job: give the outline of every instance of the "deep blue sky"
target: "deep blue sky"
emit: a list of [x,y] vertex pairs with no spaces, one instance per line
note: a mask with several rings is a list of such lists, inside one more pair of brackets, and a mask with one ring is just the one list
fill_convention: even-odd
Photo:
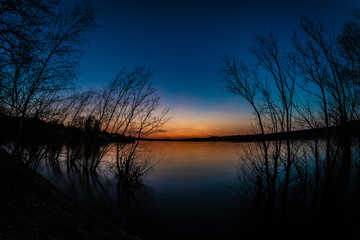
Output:
[[101,86],[110,81],[121,68],[126,67],[130,69],[135,65],[143,65],[152,69],[154,73],[153,81],[161,96],[164,104],[170,107],[172,119],[166,128],[168,136],[175,132],[183,132],[183,136],[196,135],[217,135],[240,134],[248,131],[248,121],[251,114],[250,108],[239,99],[224,92],[224,88],[217,73],[221,59],[224,54],[231,54],[243,60],[251,60],[247,49],[254,43],[254,34],[272,31],[279,34],[284,45],[289,44],[291,36],[298,26],[302,15],[334,25],[336,29],[340,29],[344,22],[350,19],[353,8],[360,8],[360,0],[269,0],[223,1],[179,0],[158,1],[134,0],[89,0],[92,4],[102,10],[98,18],[99,27],[90,37],[90,41],[85,47],[79,83],[84,88]]

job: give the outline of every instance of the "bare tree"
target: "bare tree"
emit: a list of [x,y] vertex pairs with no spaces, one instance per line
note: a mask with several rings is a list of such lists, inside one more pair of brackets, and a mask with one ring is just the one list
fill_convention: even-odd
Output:
[[344,27],[338,37],[338,41],[340,46],[340,54],[344,59],[346,64],[345,67],[346,67],[345,72],[347,76],[351,78],[354,83],[359,84],[360,71],[359,67],[360,59],[360,46],[359,42],[360,36],[360,10],[354,10],[353,18],[350,22],[346,23]]
[[295,67],[291,65],[289,60],[293,57],[288,53],[282,52],[280,47],[278,38],[271,33],[266,35],[258,35],[256,45],[251,50],[258,62],[270,75],[272,77],[275,95],[275,98],[267,101],[278,106],[277,108],[279,112],[281,127],[280,131],[285,133],[286,147],[286,160],[282,162],[285,168],[285,178],[283,182],[283,197],[285,203],[288,192],[288,186],[290,182],[292,164],[294,163],[293,146],[289,136],[290,132],[294,130],[294,108],[295,84],[297,75]]
[[[220,73],[228,91],[247,100],[254,110],[255,122],[254,133],[259,134],[261,141],[248,145],[242,153],[237,168],[241,194],[246,194],[257,203],[263,204],[271,199],[271,194],[279,195],[284,210],[279,224],[285,229],[289,226],[283,220],[289,218],[300,209],[312,211],[316,208],[320,209],[309,215],[320,222],[326,220],[326,225],[335,219],[327,220],[329,212],[338,206],[338,199],[334,200],[334,196],[341,198],[349,194],[351,169],[354,163],[351,156],[353,151],[351,127],[353,120],[359,120],[359,79],[360,47],[359,43],[360,31],[359,11],[355,11],[354,19],[345,25],[341,33],[337,35],[332,29],[303,17],[301,24],[301,31],[296,33],[293,39],[294,47],[285,52],[280,47],[278,38],[272,34],[258,35],[255,46],[251,50],[256,60],[256,65],[238,63],[235,58],[225,58]],[[297,132],[292,132],[299,129],[311,129],[311,139],[296,140]],[[265,224],[272,220],[265,217]],[[305,131],[300,137],[307,137]]]
[[[102,142],[100,138],[100,132],[106,132],[111,136],[123,139],[130,138],[137,142],[134,146],[132,156],[138,144],[138,140],[147,136],[160,128],[168,119],[167,117],[168,109],[159,110],[160,104],[160,97],[156,94],[156,89],[152,87],[151,74],[145,67],[135,67],[132,71],[128,72],[123,70],[119,73],[111,83],[95,96],[92,110],[89,111],[90,116],[93,116],[98,125],[98,132],[92,138],[95,148],[100,150],[91,156],[89,167],[91,171],[95,171],[105,154],[109,152],[114,146],[108,144],[100,146]],[[128,146],[128,142],[119,140],[117,147],[118,151]]]
[[22,137],[24,118],[36,118],[49,121],[56,115],[54,109],[64,97],[64,93],[72,88],[78,72],[78,63],[82,50],[81,46],[86,39],[86,34],[94,28],[96,11],[92,6],[86,4],[78,5],[70,9],[62,8],[57,1],[49,0],[41,1],[37,0],[21,1],[5,0],[0,2],[0,10],[1,14],[0,21],[0,83],[1,87],[0,94],[0,109],[3,113],[20,118],[14,149],[14,154],[21,156],[21,149],[19,145]]
[[96,10],[88,5],[76,6],[69,10],[62,8],[54,1],[34,1],[3,1],[0,9],[6,13],[1,20],[2,34],[0,40],[2,64],[0,70],[2,79],[1,104],[7,113],[14,116],[27,117],[37,116],[41,118],[48,115],[53,103],[57,102],[62,99],[61,93],[71,88],[77,75],[78,60],[81,55],[81,45],[84,41],[85,34],[95,27],[95,18]]
[[[351,157],[351,140],[349,126],[349,122],[358,119],[359,104],[358,99],[360,92],[358,81],[356,57],[357,49],[355,41],[359,27],[358,17],[355,16],[355,20],[345,25],[343,30],[340,35],[330,30],[320,23],[316,23],[308,18],[303,19],[301,25],[304,35],[303,43],[298,39],[295,45],[301,60],[298,66],[305,78],[315,86],[318,90],[308,87],[308,92],[319,100],[323,124],[327,130],[331,126],[337,126],[340,130],[339,136],[342,143],[342,180],[347,181],[350,175]],[[333,178],[332,173],[334,167],[336,156],[331,156],[330,145],[331,146],[329,133],[327,133],[326,170],[324,187],[328,188]]]
[[[251,181],[258,182],[258,186],[265,184],[262,190],[264,195],[271,204],[275,200],[279,170],[279,159],[280,155],[281,141],[275,141],[272,143],[266,139],[266,134],[273,133],[277,133],[281,128],[281,118],[279,110],[272,100],[271,94],[267,89],[266,83],[260,81],[258,77],[258,70],[257,66],[249,66],[244,63],[238,62],[234,57],[225,57],[223,60],[223,67],[219,72],[229,92],[242,97],[250,103],[254,111],[255,119],[255,123],[253,127],[254,134],[260,134],[261,138],[261,142],[256,144],[258,149],[261,153],[262,159],[257,156],[246,161],[240,161],[243,166],[239,167],[249,173],[248,169],[252,166],[256,169],[255,178]],[[253,149],[249,151],[245,149],[245,155],[248,156]]]
[[153,157],[149,154],[148,149],[147,143],[138,141],[126,144],[122,143],[117,143],[116,154],[116,164],[113,169],[115,170],[115,174],[121,183],[130,186],[138,186],[142,183],[144,176],[151,172],[154,167],[156,163]]
[[[256,45],[250,50],[254,56],[256,61],[256,65],[247,65],[243,63],[238,63],[235,58],[226,57],[223,61],[223,66],[220,72],[222,78],[229,92],[240,96],[249,102],[254,111],[255,119],[255,134],[260,134],[261,138],[261,144],[257,146],[262,153],[252,157],[247,154],[249,160],[240,161],[242,166],[238,169],[244,169],[243,173],[254,179],[248,182],[256,183],[255,186],[262,186],[263,192],[262,196],[266,196],[270,203],[274,201],[275,197],[279,194],[285,207],[289,191],[289,185],[292,180],[296,161],[299,155],[298,152],[299,147],[296,141],[291,140],[291,132],[296,129],[295,102],[295,94],[297,74],[296,68],[291,64],[291,60],[294,58],[293,54],[285,52],[280,49],[278,38],[274,34],[259,35],[256,38]],[[270,139],[267,134],[274,134],[275,138]],[[251,168],[256,172],[255,175],[249,173]],[[259,77],[260,73],[268,77]]]

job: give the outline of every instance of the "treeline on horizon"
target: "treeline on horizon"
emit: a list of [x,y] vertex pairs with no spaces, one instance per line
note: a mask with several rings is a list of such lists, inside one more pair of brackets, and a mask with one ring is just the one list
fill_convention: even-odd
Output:
[[35,118],[23,118],[0,114],[0,129],[1,133],[0,140],[3,143],[16,141],[20,123],[22,124],[22,138],[26,139],[26,141],[35,141],[41,143],[48,143],[53,141],[57,141],[60,137],[66,142],[80,142],[96,133],[103,143],[120,142],[132,142],[135,140],[130,136],[126,136],[115,133],[111,134],[105,131],[101,131],[95,128],[90,118],[86,119],[82,127],[66,126],[62,124],[58,124],[57,122],[48,122]]
[[[181,138],[177,139],[167,138],[162,139],[144,138],[140,140],[147,141],[209,141],[217,141],[240,142],[261,142],[265,137],[265,140],[270,141],[283,140],[289,138],[295,140],[300,140],[322,139],[326,138],[328,134],[333,137],[340,136],[342,129],[337,126],[332,126],[327,129],[325,128],[319,128],[298,130],[294,130],[289,133],[282,132],[263,134],[265,135],[259,134],[233,135],[227,136],[214,136],[199,138]],[[355,120],[347,123],[348,127],[352,130],[349,135],[352,138],[360,136],[360,120]]]

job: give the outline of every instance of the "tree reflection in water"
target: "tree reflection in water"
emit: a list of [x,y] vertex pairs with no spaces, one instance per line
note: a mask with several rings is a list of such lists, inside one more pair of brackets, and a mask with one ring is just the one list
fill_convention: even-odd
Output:
[[[90,154],[96,154],[97,149],[93,152],[89,151],[90,148],[84,145],[73,144],[69,144],[62,146],[62,153],[56,154],[51,151],[46,152],[46,156],[40,162],[38,171],[48,179],[60,190],[68,195],[77,202],[86,206],[96,213],[108,219],[127,230],[128,232],[136,234],[146,232],[149,224],[152,218],[152,189],[142,184],[143,177],[151,171],[156,161],[150,155],[151,148],[148,142],[134,142],[132,143],[121,143],[121,147],[104,158],[96,173],[89,171],[89,168],[85,167],[92,155]],[[56,160],[49,156],[59,156]],[[123,158],[116,161],[119,156]],[[116,145],[112,146],[115,150]]]
[[[319,138],[308,140],[291,140],[293,152],[291,156],[293,164],[290,169],[283,165],[286,152],[281,145],[281,140],[267,141],[267,147],[269,163],[266,167],[264,160],[264,149],[262,143],[249,144],[239,152],[239,161],[236,165],[238,182],[230,186],[235,193],[242,198],[243,203],[250,207],[246,213],[243,230],[248,239],[277,238],[282,239],[316,239],[328,237],[337,237],[341,239],[356,239],[360,237],[359,227],[360,221],[360,208],[358,204],[360,197],[359,191],[360,187],[359,156],[359,145],[357,140],[353,140],[351,152],[351,172],[343,171],[344,159],[348,153],[344,153],[341,139],[332,138],[328,140]],[[290,181],[286,203],[282,197],[284,186],[283,182],[287,171],[290,171]]]

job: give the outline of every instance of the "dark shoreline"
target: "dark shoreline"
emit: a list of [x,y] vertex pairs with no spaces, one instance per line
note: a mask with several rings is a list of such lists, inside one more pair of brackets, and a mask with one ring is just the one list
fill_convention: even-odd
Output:
[[[232,142],[257,142],[265,140],[267,141],[284,140],[288,138],[295,140],[306,140],[318,138],[321,139],[321,138],[325,139],[328,133],[331,136],[340,136],[343,128],[339,126],[332,126],[327,129],[323,128],[308,129],[296,130],[290,132],[286,132],[272,133],[263,135],[259,134],[238,135],[226,136],[216,136],[200,138],[182,138],[176,139],[166,138],[162,139],[150,138],[144,138],[138,139],[144,141],[159,141],[182,142],[213,142],[217,141]],[[360,119],[355,121],[351,121],[347,123],[346,128],[351,130],[349,133],[351,137],[358,137],[360,134]]]
[[100,217],[95,215],[86,208],[75,203],[68,197],[59,191],[38,173],[26,167],[24,163],[12,157],[4,150],[0,150],[0,239],[81,239],[120,239],[135,240],[140,238],[129,235],[119,228]]
[[231,142],[260,142],[264,140],[269,141],[273,141],[290,139],[295,140],[324,139],[328,137],[336,137],[341,136],[344,130],[348,131],[349,137],[356,137],[360,136],[360,120],[347,121],[346,125],[340,126],[332,126],[328,128],[322,127],[310,129],[300,129],[287,132],[269,133],[264,135],[260,134],[233,135],[229,136],[216,136],[206,137],[184,138],[153,138],[149,137],[141,138],[137,138],[116,134],[109,134],[108,132],[100,131],[96,133],[88,133],[82,129],[74,127],[67,127],[61,124],[54,122],[48,122],[32,118],[11,117],[0,113],[0,129],[2,133],[0,136],[0,142],[15,142],[19,141],[19,132],[20,124],[22,129],[21,138],[42,143],[55,142],[61,141],[70,144],[77,144],[87,139],[96,137],[98,143],[103,144],[122,142],[133,142],[137,140],[148,141],[190,142],[214,142],[218,141]]

